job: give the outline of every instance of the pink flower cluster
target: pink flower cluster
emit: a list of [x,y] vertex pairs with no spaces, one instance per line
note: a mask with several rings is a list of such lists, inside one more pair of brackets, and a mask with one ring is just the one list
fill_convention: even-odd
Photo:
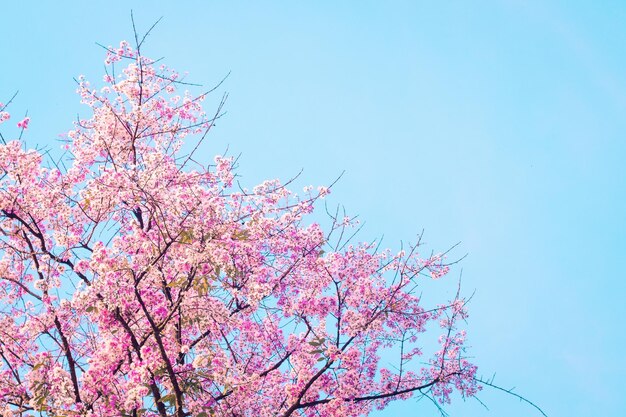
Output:
[[30,121],[30,119],[29,117],[25,117],[24,119],[17,123],[17,127],[21,129],[27,129]]
[[[79,98],[91,109],[91,117],[78,122],[66,137],[70,158],[51,169],[36,150],[26,150],[19,140],[0,145],[0,228],[0,411],[5,416],[140,416],[147,417],[270,416],[362,417],[394,400],[427,395],[445,404],[454,392],[466,397],[476,394],[475,368],[465,356],[465,334],[459,327],[467,316],[465,301],[459,296],[437,307],[426,306],[415,293],[421,279],[440,278],[449,271],[441,256],[420,257],[418,244],[395,254],[369,243],[346,243],[356,222],[348,216],[331,213],[326,227],[310,215],[331,189],[307,187],[300,197],[276,179],[263,182],[251,192],[234,186],[234,158],[218,156],[212,165],[201,166],[195,151],[215,121],[202,110],[203,95],[175,94],[180,85],[178,74],[151,61],[123,42],[119,48],[109,48],[104,88],[94,89],[83,77],[79,79]],[[438,349],[428,350],[432,335],[432,324],[443,327]],[[130,61],[122,71],[109,67]],[[29,117],[17,124],[28,129]],[[0,122],[8,119],[8,113],[0,112]]]

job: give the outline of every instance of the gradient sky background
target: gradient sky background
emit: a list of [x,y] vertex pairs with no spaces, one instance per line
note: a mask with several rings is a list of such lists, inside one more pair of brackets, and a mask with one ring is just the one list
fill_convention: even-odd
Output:
[[[114,44],[133,35],[128,12],[133,8],[140,31],[164,17],[147,44],[145,55],[165,58],[165,64],[190,74],[188,79],[210,86],[232,71],[221,91],[228,91],[227,113],[203,150],[207,161],[228,146],[232,155],[241,153],[239,174],[249,184],[276,177],[286,179],[304,169],[302,183],[327,184],[346,171],[330,199],[367,222],[360,239],[368,241],[385,234],[384,244],[397,248],[400,240],[411,240],[424,228],[427,249],[444,250],[461,241],[453,256],[469,255],[433,291],[444,296],[453,291],[462,268],[464,293],[476,292],[470,306],[469,342],[482,375],[497,373],[495,382],[513,388],[542,407],[549,416],[623,416],[626,409],[625,317],[626,187],[626,2],[618,1],[373,2],[195,2],[110,0],[86,2],[2,2],[0,17],[0,96],[5,102],[15,90],[21,90],[11,108],[15,122],[27,109],[32,119],[26,141],[57,149],[56,136],[69,129],[80,107],[72,78],[83,73],[93,80],[101,80],[104,53],[95,43]],[[479,396],[490,412],[474,400],[456,402],[446,409],[454,417],[539,415],[535,410],[502,393],[488,389]],[[437,416],[437,410],[427,401],[399,403],[373,416]]]

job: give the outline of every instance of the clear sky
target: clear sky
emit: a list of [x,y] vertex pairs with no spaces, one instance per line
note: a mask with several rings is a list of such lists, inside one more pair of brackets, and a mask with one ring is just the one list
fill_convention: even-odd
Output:
[[[164,16],[145,48],[147,56],[164,57],[169,66],[191,73],[187,79],[210,86],[232,71],[222,90],[228,92],[227,114],[215,129],[205,150],[207,160],[228,146],[230,154],[241,154],[239,172],[248,183],[276,177],[286,179],[303,169],[303,182],[326,185],[346,170],[330,199],[367,222],[360,239],[367,241],[385,234],[385,243],[393,247],[424,229],[428,249],[445,250],[460,240],[455,256],[468,255],[436,292],[452,291],[462,268],[464,293],[476,292],[470,306],[469,341],[481,373],[533,400],[550,416],[623,416],[626,404],[625,316],[626,194],[626,3],[622,1],[378,1],[310,2],[108,1],[4,1],[0,13],[0,97],[5,101],[16,90],[21,91],[11,107],[15,119],[27,109],[32,119],[26,141],[57,149],[56,136],[68,129],[80,108],[72,77],[82,74],[99,81],[103,67],[103,52],[94,42],[110,45],[132,37],[129,10],[133,8],[140,31]],[[457,401],[446,410],[454,417],[539,415],[531,408],[492,389],[479,395],[490,411],[475,401]],[[374,416],[437,416],[437,410],[428,402],[402,402]]]

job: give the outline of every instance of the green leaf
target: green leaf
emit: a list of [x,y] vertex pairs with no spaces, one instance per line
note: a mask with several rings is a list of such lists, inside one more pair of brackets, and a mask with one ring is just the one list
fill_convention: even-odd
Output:
[[238,231],[233,234],[233,238],[237,240],[244,240],[248,239],[249,235],[249,232],[246,230],[242,230]]
[[166,402],[170,404],[168,405],[172,405],[175,403],[176,397],[174,393],[170,393],[172,394],[168,394],[162,397],[161,396],[160,402],[164,403]]
[[182,285],[186,280],[186,278],[185,277],[181,277],[183,278],[176,279],[167,284],[167,287],[171,287],[169,288],[176,287],[181,287]]
[[309,342],[310,345],[316,347],[317,347],[323,344],[326,340],[325,338],[320,338],[322,339],[317,339]]
[[182,231],[180,234],[180,239],[181,243],[186,244],[188,244],[192,242],[194,237],[193,232],[191,229],[189,229]]

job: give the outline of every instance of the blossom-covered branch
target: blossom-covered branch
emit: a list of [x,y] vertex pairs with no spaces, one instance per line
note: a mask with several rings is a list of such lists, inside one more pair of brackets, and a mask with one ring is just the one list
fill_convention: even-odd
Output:
[[[395,399],[426,395],[446,404],[454,390],[466,397],[477,393],[476,369],[465,356],[465,332],[458,327],[466,317],[466,301],[459,295],[438,306],[425,306],[415,290],[422,280],[442,278],[449,271],[443,255],[421,256],[419,242],[397,253],[366,243],[351,242],[357,220],[331,212],[328,229],[311,219],[315,208],[331,189],[306,187],[299,195],[277,180],[267,180],[251,190],[233,188],[235,159],[218,155],[210,165],[199,165],[194,154],[222,112],[205,113],[202,106],[207,94],[192,95],[178,73],[142,55],[125,41],[118,48],[106,47],[106,73],[99,88],[79,76],[77,92],[92,113],[67,133],[64,162],[48,168],[42,155],[15,139],[0,146],[0,411],[7,416],[284,416],[363,416]],[[382,353],[397,354],[396,369],[381,358]],[[36,122],[26,118],[16,124],[20,133]],[[11,120],[5,106],[0,104],[0,124]],[[425,346],[435,342],[440,328],[439,348],[424,354]]]

